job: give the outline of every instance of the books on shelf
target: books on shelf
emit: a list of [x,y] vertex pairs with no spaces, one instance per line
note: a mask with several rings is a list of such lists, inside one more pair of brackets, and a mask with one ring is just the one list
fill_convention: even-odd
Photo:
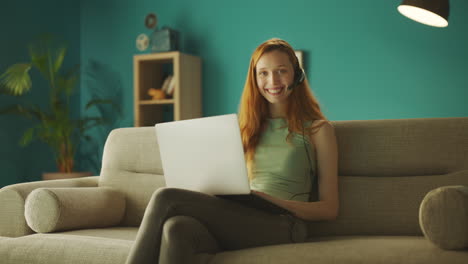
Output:
[[174,75],[171,75],[167,76],[163,83],[161,90],[162,88],[162,90],[166,95],[173,96],[175,84],[175,78],[172,76]]
[[170,75],[166,77],[163,83],[162,88],[161,88],[163,92],[167,94],[167,92],[169,85],[170,81],[174,78],[172,77],[174,76]]
[[166,94],[170,96],[173,96],[174,92],[176,78],[171,78],[169,82],[169,84],[167,89]]

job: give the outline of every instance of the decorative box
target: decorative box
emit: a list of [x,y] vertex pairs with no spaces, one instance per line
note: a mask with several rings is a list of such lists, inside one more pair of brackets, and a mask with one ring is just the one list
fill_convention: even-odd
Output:
[[176,31],[168,27],[163,27],[162,29],[154,31],[151,36],[151,48],[152,52],[160,52],[175,51],[179,49],[179,33]]

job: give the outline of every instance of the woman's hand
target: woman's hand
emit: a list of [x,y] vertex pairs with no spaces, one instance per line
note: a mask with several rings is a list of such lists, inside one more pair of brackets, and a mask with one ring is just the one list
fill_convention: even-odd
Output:
[[287,201],[285,200],[283,200],[270,195],[263,192],[258,191],[254,190],[251,190],[252,194],[256,195],[277,205],[288,210],[291,209],[287,207],[285,202]]
[[314,221],[331,220],[335,220],[336,216],[331,214],[330,208],[332,208],[328,203],[324,201],[312,202],[304,202],[280,199],[265,193],[253,190],[251,190],[251,193],[267,200],[289,211],[294,215],[299,218],[306,220]]

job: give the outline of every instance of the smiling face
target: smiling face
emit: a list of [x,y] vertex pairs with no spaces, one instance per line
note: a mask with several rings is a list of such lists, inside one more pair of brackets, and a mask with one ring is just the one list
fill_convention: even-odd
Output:
[[273,50],[262,55],[258,61],[256,67],[256,78],[259,91],[262,95],[270,104],[281,105],[285,105],[290,94],[291,94],[292,90],[287,90],[288,86],[292,84],[294,79],[294,69],[287,53],[277,50]]

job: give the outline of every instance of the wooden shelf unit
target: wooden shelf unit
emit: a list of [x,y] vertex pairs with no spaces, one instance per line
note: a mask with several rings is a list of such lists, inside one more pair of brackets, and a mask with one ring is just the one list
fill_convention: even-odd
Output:
[[[135,55],[134,58],[134,127],[149,126],[154,126],[156,123],[197,118],[202,116],[201,87],[201,58],[175,51],[170,52]],[[160,90],[165,78],[168,74],[172,74],[175,79],[175,85],[173,97],[160,100],[154,100],[148,94],[148,90],[153,87]],[[172,120],[167,120],[164,115],[165,108],[171,108],[173,117]]]

